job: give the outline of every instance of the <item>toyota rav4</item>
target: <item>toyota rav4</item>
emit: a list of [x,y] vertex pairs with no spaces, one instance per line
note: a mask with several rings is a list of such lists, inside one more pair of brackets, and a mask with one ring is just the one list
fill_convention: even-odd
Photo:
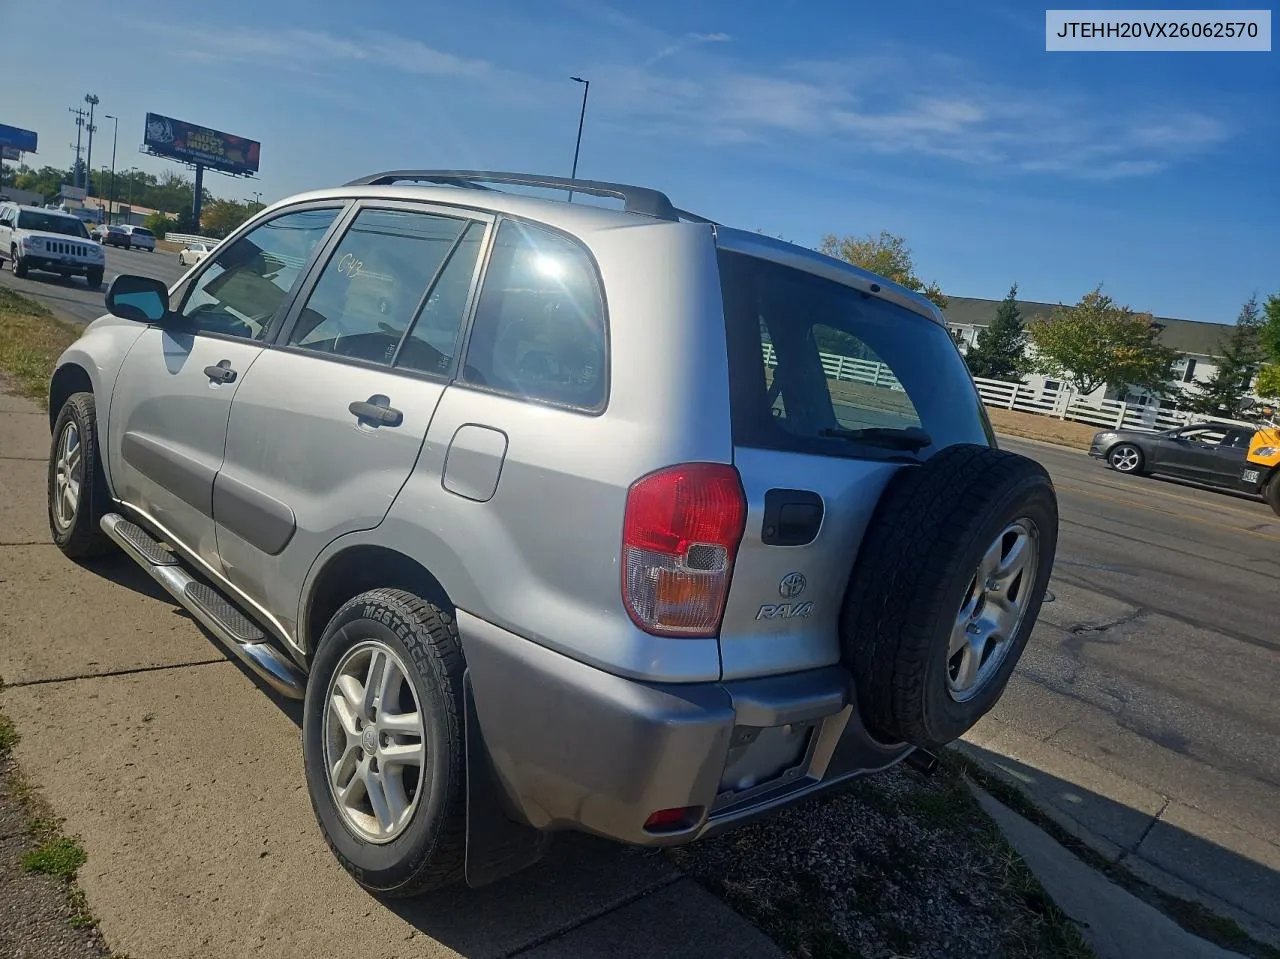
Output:
[[[997,448],[982,403],[937,309],[924,298],[839,260],[681,211],[656,190],[603,182],[468,171],[399,171],[288,199],[260,212],[169,289],[145,276],[118,276],[106,296],[109,311],[60,357],[51,380],[48,509],[53,539],[72,558],[121,548],[269,687],[304,700],[302,747],[312,808],[334,853],[362,886],[402,896],[459,880],[476,886],[537,861],[554,832],[575,829],[647,847],[684,843],[957,739],[997,702],[1030,636],[1050,578],[1059,526],[1054,488],[1038,463]],[[527,195],[536,189],[571,192],[579,202]]]

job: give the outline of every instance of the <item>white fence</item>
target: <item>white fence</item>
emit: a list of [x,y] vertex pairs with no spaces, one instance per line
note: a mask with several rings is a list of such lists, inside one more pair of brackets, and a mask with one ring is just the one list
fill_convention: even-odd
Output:
[[[1062,420],[1076,421],[1105,428],[1141,430],[1154,432],[1209,420],[1246,426],[1255,424],[1186,412],[1154,409],[1113,400],[1086,398],[1067,388],[1052,389],[985,378],[974,379],[985,406],[1050,416]],[[885,364],[827,353],[819,353],[827,377],[835,380],[878,386],[901,392],[903,387]],[[771,367],[777,364],[772,343],[764,343],[765,364]]]
[[173,242],[181,244],[200,243],[205,243],[211,246],[215,245],[220,241],[216,239],[202,236],[167,232],[164,239]]

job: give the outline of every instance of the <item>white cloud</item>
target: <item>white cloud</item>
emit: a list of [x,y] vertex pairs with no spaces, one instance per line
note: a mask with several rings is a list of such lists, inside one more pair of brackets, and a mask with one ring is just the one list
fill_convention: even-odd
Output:
[[[583,64],[583,75],[591,77],[592,116],[632,135],[649,135],[716,146],[757,145],[783,151],[824,151],[840,162],[858,154],[933,157],[977,168],[1097,180],[1148,176],[1213,150],[1232,135],[1224,121],[1181,104],[1124,102],[1115,97],[980,82],[973,65],[953,55],[882,48],[874,54],[837,61],[801,61],[751,68],[732,56],[731,36],[722,32],[688,33],[675,39],[609,7],[594,5],[583,17],[592,31],[625,38],[624,47],[596,55],[613,61]],[[206,62],[251,62],[336,81],[354,64],[416,76],[458,78],[495,101],[536,113],[560,102],[563,87],[550,78],[434,47],[415,39],[383,31],[355,31],[343,35],[308,29],[261,30],[177,24],[148,28],[163,33],[167,48]],[[658,52],[638,66],[629,51],[657,47]],[[698,58],[678,56],[699,47]]]
[[689,33],[679,39],[666,45],[644,63],[646,67],[652,66],[660,61],[664,60],[695,46],[711,43],[724,43],[731,42],[733,38],[727,34],[722,32],[706,33],[707,34]]
[[1184,106],[1135,103],[1120,109],[1112,99],[978,83],[965,65],[952,57],[900,58],[880,53],[871,62],[782,64],[770,71],[746,71],[731,61],[699,61],[698,70],[684,75],[646,68],[614,69],[602,78],[610,108],[625,118],[672,136],[681,135],[709,144],[767,143],[792,149],[825,149],[837,154],[866,153],[938,157],[973,166],[1101,180],[1150,175],[1216,147],[1231,136],[1226,123]]

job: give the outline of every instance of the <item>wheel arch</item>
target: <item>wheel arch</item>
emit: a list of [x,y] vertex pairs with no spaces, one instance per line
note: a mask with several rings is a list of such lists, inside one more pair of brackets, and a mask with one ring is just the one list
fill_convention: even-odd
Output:
[[78,362],[72,360],[59,365],[51,377],[48,392],[48,412],[51,433],[62,407],[70,396],[78,392],[90,392],[96,394],[95,385],[88,371]]
[[345,602],[362,593],[375,588],[396,588],[405,590],[433,603],[452,615],[455,611],[455,606],[439,579],[419,561],[394,549],[374,544],[352,544],[325,558],[305,590],[300,609],[297,636],[305,656],[312,656],[329,621]]

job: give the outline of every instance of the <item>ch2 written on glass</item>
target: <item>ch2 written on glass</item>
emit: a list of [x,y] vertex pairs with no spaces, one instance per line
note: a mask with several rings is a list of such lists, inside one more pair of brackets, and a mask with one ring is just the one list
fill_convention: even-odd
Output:
[[1271,10],[1095,10],[1046,10],[1046,50],[1064,52],[1106,51],[1123,52],[1145,51],[1158,52],[1271,52]]

